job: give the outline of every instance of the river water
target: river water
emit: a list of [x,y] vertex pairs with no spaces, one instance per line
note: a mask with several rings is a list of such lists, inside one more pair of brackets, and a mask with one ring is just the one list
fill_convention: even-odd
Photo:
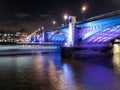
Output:
[[114,55],[113,56],[99,57],[86,58],[82,58],[78,60],[62,58],[61,57],[60,53],[45,53],[39,52],[38,54],[20,55],[0,56],[0,90],[120,90],[120,46],[118,45],[114,45],[114,47],[113,51]]

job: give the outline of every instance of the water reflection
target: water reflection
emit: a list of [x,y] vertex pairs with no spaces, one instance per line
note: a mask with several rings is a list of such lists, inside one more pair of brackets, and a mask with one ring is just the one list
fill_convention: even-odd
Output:
[[116,52],[116,47],[114,49],[114,55],[113,57],[111,56],[102,57],[98,58],[99,57],[93,58],[82,58],[78,60],[66,59],[61,58],[60,53],[45,53],[39,52],[38,54],[30,55],[7,56],[1,56],[0,59],[0,90],[119,90],[120,86],[120,50],[118,50],[118,48]]
[[83,83],[85,83],[90,89],[91,90],[117,90],[116,88],[116,84],[117,78],[116,80],[111,70],[108,69],[100,66],[93,66],[95,67],[91,66],[85,66],[84,68],[85,70],[81,78],[82,78]]
[[120,76],[120,45],[116,44],[115,43],[113,50],[114,55],[113,58],[113,62],[114,66],[115,70],[114,68],[115,74],[116,74]]

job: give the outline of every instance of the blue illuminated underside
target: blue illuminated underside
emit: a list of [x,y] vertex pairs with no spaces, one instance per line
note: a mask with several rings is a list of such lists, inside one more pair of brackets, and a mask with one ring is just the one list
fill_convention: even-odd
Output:
[[54,35],[53,35],[51,39],[50,40],[50,41],[55,42],[65,42],[67,38],[65,34],[56,34]]

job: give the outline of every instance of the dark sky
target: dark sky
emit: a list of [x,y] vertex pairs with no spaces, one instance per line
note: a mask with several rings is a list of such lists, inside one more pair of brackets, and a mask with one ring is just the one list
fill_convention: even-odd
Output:
[[15,30],[17,31],[23,28],[26,29],[27,32],[31,32],[39,28],[43,25],[45,27],[52,27],[52,21],[55,20],[57,21],[59,27],[64,21],[63,18],[63,14],[66,13],[70,15],[73,15],[77,17],[77,20],[82,20],[82,15],[80,11],[80,8],[84,3],[88,5],[88,9],[86,13],[86,18],[90,18],[91,17],[109,12],[120,9],[120,0],[0,0],[0,30],[11,30],[11,31]]

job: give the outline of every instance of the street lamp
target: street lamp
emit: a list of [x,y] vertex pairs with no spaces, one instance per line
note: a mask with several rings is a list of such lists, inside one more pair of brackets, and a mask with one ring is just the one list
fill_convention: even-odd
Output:
[[82,11],[83,16],[83,20],[85,20],[85,13],[87,9],[87,5],[83,5],[82,8],[81,13]]
[[43,25],[42,27],[42,31],[44,29]]
[[65,21],[68,19],[68,15],[66,13],[64,16],[65,24],[65,26],[67,22]]
[[38,31],[40,31],[40,28],[38,28]]
[[56,23],[56,21],[53,21],[53,25],[57,24]]
[[51,22],[53,23],[53,28],[55,28],[56,22],[56,21]]

